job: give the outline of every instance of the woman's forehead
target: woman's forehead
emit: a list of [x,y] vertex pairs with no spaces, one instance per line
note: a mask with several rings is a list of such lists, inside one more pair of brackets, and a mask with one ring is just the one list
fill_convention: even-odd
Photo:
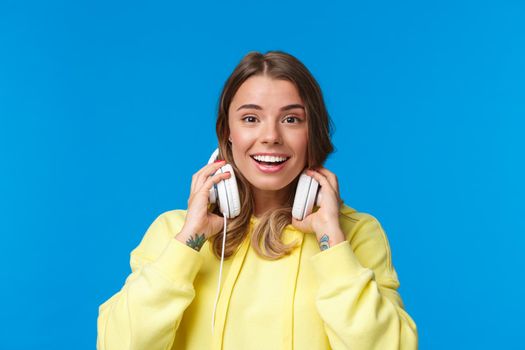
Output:
[[303,102],[295,85],[291,82],[287,80],[275,79],[263,76],[254,76],[246,80],[239,88],[233,98],[230,108],[235,110],[244,105],[253,105],[261,107],[261,109],[279,109],[284,106],[293,105],[303,105]]

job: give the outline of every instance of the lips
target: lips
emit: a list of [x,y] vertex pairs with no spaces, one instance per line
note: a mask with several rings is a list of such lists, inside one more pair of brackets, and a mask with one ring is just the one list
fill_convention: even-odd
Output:
[[276,165],[281,164],[287,161],[287,160],[291,158],[286,156],[280,156],[275,158],[285,158],[284,160],[275,162],[259,160],[256,159],[255,156],[259,156],[257,153],[256,155],[249,156],[258,163],[260,164],[269,165]]
[[274,173],[278,172],[284,168],[287,162],[290,158],[291,157],[287,157],[285,161],[279,162],[267,162],[257,161],[252,155],[251,157],[254,164],[258,170],[264,173]]

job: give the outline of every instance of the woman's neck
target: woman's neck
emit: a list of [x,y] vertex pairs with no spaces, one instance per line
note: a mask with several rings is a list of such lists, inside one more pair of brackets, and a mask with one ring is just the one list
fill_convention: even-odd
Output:
[[262,215],[269,210],[280,208],[286,205],[290,195],[289,186],[279,190],[272,191],[270,190],[261,190],[256,188],[252,188],[252,192],[254,196],[254,201],[255,205],[254,212],[255,217],[259,218]]

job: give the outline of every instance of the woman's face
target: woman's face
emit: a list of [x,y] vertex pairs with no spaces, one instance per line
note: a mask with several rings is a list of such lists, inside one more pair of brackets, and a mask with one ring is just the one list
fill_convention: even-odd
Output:
[[228,118],[231,144],[234,161],[237,167],[254,188],[261,190],[281,190],[291,183],[306,166],[308,127],[304,105],[294,84],[285,80],[278,80],[263,76],[252,76],[243,83],[236,93],[229,107]]

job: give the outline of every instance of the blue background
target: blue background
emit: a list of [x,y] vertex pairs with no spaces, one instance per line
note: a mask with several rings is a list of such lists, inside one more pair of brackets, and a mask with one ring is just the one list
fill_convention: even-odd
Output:
[[121,288],[129,271],[129,253],[140,241],[150,223],[163,211],[185,208],[192,174],[205,164],[216,143],[214,127],[218,97],[224,81],[247,51],[285,50],[299,58],[318,79],[336,127],[334,140],[337,150],[325,165],[340,178],[342,196],[350,206],[378,217],[388,234],[406,308],[418,325],[421,349],[475,349],[516,348],[522,344],[525,287],[522,256],[525,232],[521,201],[524,195],[525,37],[525,6],[522,1],[356,2],[211,2],[207,3],[67,1],[35,2],[3,0],[0,4],[0,221],[2,252],[0,256],[0,336],[2,349],[94,349],[98,306]]

